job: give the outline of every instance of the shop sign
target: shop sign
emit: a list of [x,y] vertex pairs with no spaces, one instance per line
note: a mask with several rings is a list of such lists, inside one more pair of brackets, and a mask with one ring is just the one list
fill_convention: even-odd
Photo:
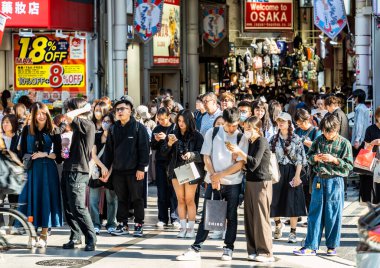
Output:
[[245,0],[244,7],[244,30],[266,30],[270,31],[277,30],[292,30],[293,26],[293,5],[292,0]]
[[330,38],[333,39],[343,30],[347,23],[347,17],[345,13],[345,8],[343,0],[332,0],[328,1],[322,0],[314,0],[314,22],[316,26]]
[[164,0],[161,28],[159,33],[154,36],[153,41],[153,65],[170,66],[175,66],[180,64],[180,31],[181,27],[180,22],[180,0]]
[[1,47],[3,35],[5,30],[6,20],[7,22],[7,16],[3,14],[0,13],[0,45]]
[[21,37],[17,34],[14,34],[14,68],[15,90],[24,91],[28,91],[35,94],[36,100],[51,104],[57,101],[63,100],[71,96],[76,96],[79,94],[86,94],[86,41],[72,36],[65,38],[56,38],[55,35],[45,34],[39,34],[32,38],[28,37]]
[[[144,43],[148,42],[152,37],[160,31],[161,26],[161,22],[163,7],[164,0],[136,0],[135,4],[134,21],[134,25],[136,32],[140,38]],[[170,0],[170,2],[175,2],[175,0]]]
[[10,17],[7,23],[7,27],[12,27],[16,28],[27,27],[29,28],[34,27],[40,27],[45,28],[49,26],[49,0],[17,0],[10,1],[0,0],[0,12]]
[[217,47],[222,40],[226,37],[226,9],[225,5],[202,5],[202,14],[203,18],[202,22],[203,34],[203,38],[213,47]]

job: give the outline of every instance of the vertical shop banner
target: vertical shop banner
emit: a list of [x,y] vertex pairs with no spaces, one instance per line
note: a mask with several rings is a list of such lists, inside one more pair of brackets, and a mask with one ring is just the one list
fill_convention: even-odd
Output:
[[82,40],[73,36],[65,38],[56,38],[55,35],[45,34],[39,34],[34,37],[21,37],[16,33],[13,38],[14,44],[14,70],[15,90],[22,91],[34,94],[37,101],[41,101],[48,104],[52,104],[57,101],[61,101],[66,99],[71,96],[86,95],[86,40]]
[[345,11],[344,0],[314,0],[314,22],[316,26],[330,38],[333,39],[343,30],[347,23],[347,17]]
[[159,33],[153,37],[153,61],[154,65],[168,66],[179,65],[180,63],[180,0],[165,0],[164,2],[162,18],[161,29]]
[[153,36],[159,32],[161,27],[161,23],[164,0],[136,0],[135,4],[134,21],[134,25],[136,32],[140,38],[144,43],[148,42]]
[[3,35],[5,30],[6,20],[7,22],[7,16],[3,15],[5,14],[0,13],[0,45],[1,47]]
[[217,47],[222,40],[226,37],[226,5],[201,5],[203,18],[202,22],[203,34],[203,38],[213,47]]
[[270,32],[274,30],[293,30],[293,0],[245,0],[244,7],[244,30],[266,30]]

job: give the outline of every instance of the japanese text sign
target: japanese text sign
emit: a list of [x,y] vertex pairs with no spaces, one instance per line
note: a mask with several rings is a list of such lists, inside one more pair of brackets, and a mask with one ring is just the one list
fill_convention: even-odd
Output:
[[335,38],[343,29],[347,23],[347,17],[345,12],[345,8],[343,0],[314,0],[314,21],[315,25],[331,39]]
[[16,0],[10,1],[0,0],[0,12],[9,17],[7,23],[7,27],[12,27],[17,28],[26,27],[30,28],[37,27],[41,27],[45,28],[49,26],[49,4],[50,0]]
[[225,5],[202,5],[202,9],[203,21],[202,20],[203,28],[203,38],[213,47],[218,46],[221,41],[226,37],[226,9]]
[[55,91],[54,96],[59,97],[61,93],[68,95],[71,93],[78,94],[86,94],[86,41],[70,36],[66,38],[57,38],[53,35],[37,35],[33,38],[27,37],[20,37],[17,33],[14,36],[14,42],[15,90],[33,90],[41,92],[43,94],[48,95]]
[[180,64],[180,28],[180,0],[164,0],[163,11],[161,23],[161,28],[159,32],[154,36],[153,41],[153,61],[154,65],[171,66]]
[[245,0],[244,7],[244,30],[290,30],[293,28],[293,5],[292,0]]
[[136,0],[135,5],[134,21],[134,25],[136,32],[142,41],[146,43],[156,34],[160,31],[161,26],[161,22],[163,7],[164,0]]

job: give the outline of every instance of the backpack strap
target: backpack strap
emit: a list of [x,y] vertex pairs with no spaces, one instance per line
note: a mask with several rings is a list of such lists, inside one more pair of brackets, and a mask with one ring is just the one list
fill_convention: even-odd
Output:
[[212,137],[212,141],[213,141],[217,134],[219,130],[219,127],[214,127],[213,130]]
[[243,133],[239,132],[237,136],[237,144],[238,146],[243,136]]

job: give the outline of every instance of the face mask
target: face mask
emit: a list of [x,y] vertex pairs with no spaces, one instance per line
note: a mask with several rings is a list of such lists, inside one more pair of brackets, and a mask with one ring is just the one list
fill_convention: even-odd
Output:
[[151,115],[155,115],[157,112],[157,108],[156,107],[152,107],[150,111]]
[[108,123],[102,122],[102,128],[106,131],[108,131],[111,125],[112,124]]
[[100,118],[101,120],[102,114],[101,112],[94,112],[95,118],[99,120]]
[[252,131],[245,131],[244,134],[247,139],[250,139],[252,136]]
[[243,113],[240,117],[240,121],[243,122],[247,119],[247,116],[244,114]]

